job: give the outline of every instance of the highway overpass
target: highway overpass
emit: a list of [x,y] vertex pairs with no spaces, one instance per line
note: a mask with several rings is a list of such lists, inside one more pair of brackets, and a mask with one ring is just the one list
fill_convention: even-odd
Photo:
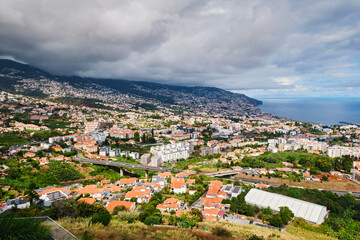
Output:
[[203,174],[209,177],[221,177],[235,175],[242,172],[242,170],[231,170],[229,171],[222,171],[210,173],[207,173]]

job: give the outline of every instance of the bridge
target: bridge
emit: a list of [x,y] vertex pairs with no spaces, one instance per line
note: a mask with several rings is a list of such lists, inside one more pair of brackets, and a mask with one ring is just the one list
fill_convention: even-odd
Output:
[[146,170],[146,172],[150,170],[151,171],[166,172],[175,171],[182,172],[182,170],[175,169],[169,168],[160,167],[148,166],[138,164],[130,163],[119,162],[107,161],[96,160],[81,158],[77,158],[78,161],[85,163],[89,163],[97,165],[107,166],[118,167],[120,168],[120,174],[123,175],[123,172],[122,168],[130,168],[137,169]]
[[206,173],[203,175],[210,177],[219,177],[228,176],[235,175],[242,172],[242,170],[231,170],[229,171],[222,171],[210,173]]

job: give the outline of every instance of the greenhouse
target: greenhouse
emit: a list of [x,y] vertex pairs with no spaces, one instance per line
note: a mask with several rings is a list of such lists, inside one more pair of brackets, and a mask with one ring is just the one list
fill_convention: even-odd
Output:
[[264,208],[270,207],[271,210],[275,211],[279,211],[281,207],[286,206],[293,212],[295,217],[299,217],[305,219],[305,220],[316,224],[320,224],[324,222],[327,216],[327,210],[325,206],[320,205],[312,203],[289,197],[278,194],[272,193],[257,189],[253,188],[248,193],[245,197],[246,204],[255,205],[259,207]]

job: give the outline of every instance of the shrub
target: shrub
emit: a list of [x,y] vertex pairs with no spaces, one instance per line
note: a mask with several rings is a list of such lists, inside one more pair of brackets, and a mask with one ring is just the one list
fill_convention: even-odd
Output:
[[270,219],[269,221],[270,225],[281,228],[282,226],[283,228],[284,224],[280,215],[281,214],[275,214],[277,215],[273,215]]
[[21,239],[25,240],[38,239],[48,239],[50,234],[50,228],[41,224],[40,222],[35,220],[32,218],[15,219],[1,216],[0,219],[0,239]]
[[112,214],[113,215],[117,215],[119,212],[126,211],[126,207],[124,206],[116,206],[113,211]]
[[255,234],[251,234],[253,235],[248,235],[246,239],[249,240],[265,240],[263,236],[258,236]]
[[111,214],[107,211],[101,211],[93,215],[92,220],[91,218],[91,223],[95,224],[96,223],[100,223],[104,225],[105,226],[109,225],[109,224],[111,220]]
[[145,218],[144,222],[146,225],[150,225],[161,224],[161,220],[162,220],[161,216],[153,215],[151,216],[146,217],[146,220]]
[[81,240],[92,240],[95,238],[91,235],[90,235],[88,231],[85,231],[81,238]]
[[280,213],[279,213],[281,217],[283,223],[286,224],[290,221],[291,221],[294,215],[292,211],[287,207],[280,207]]
[[119,219],[119,220],[123,221],[127,221],[128,223],[132,223],[139,219],[139,214],[138,212],[130,211],[122,211],[117,214],[117,216]]
[[227,229],[219,225],[218,225],[214,227],[213,227],[211,231],[213,235],[217,236],[222,237],[228,238],[232,236],[232,233]]

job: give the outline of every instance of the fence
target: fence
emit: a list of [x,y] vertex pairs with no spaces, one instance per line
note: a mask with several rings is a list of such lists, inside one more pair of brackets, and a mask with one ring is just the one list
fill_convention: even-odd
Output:
[[56,240],[77,240],[78,238],[76,237],[71,233],[60,225],[55,221],[49,217],[47,216],[43,216],[45,217],[33,217],[33,219],[40,222],[44,225],[49,227],[51,232],[51,237]]

